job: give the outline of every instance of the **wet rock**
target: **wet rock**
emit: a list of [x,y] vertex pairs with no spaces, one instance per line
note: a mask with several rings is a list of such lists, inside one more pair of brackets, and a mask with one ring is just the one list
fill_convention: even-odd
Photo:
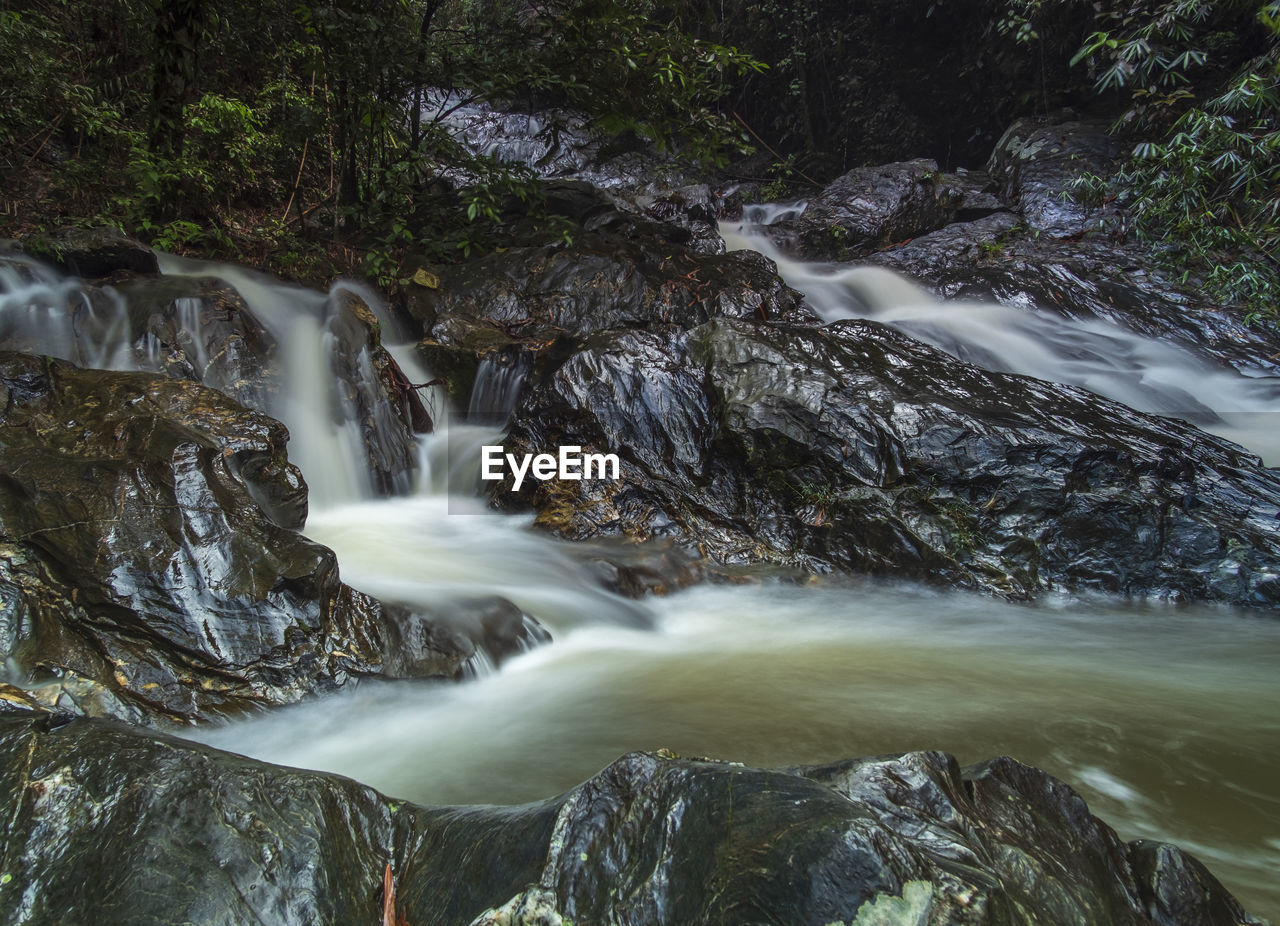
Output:
[[1053,124],[1024,119],[1010,127],[991,157],[991,178],[1012,210],[979,218],[957,212],[962,221],[867,257],[868,261],[903,272],[944,298],[1054,311],[1073,318],[1100,318],[1170,342],[1231,367],[1250,368],[1264,374],[1280,374],[1280,337],[1273,326],[1246,324],[1244,313],[1212,301],[1191,282],[1180,281],[1161,268],[1152,249],[1129,235],[1127,218],[1118,206],[1077,183],[1084,176],[1111,177],[1117,165],[1114,141],[1100,124],[1076,122]]
[[88,279],[98,279],[120,270],[143,274],[159,273],[156,254],[147,246],[112,228],[100,228],[94,229],[73,227],[61,230],[52,236],[47,246],[38,249],[70,274]]
[[1106,217],[1101,203],[1089,204],[1077,183],[1083,175],[1108,179],[1115,171],[1120,150],[1103,123],[1077,121],[1051,124],[1035,119],[1022,119],[1014,123],[997,142],[987,169],[1004,198],[1015,205],[1031,230],[1053,237],[1075,236],[1098,228]]
[[369,464],[368,472],[375,493],[381,495],[406,494],[411,487],[411,474],[416,465],[413,434],[431,432],[433,423],[413,385],[382,346],[379,322],[367,303],[356,292],[339,288],[330,296],[327,327],[334,340],[330,361],[338,407],[335,411],[335,419],[354,421],[359,429]]
[[[5,605],[0,625],[4,654],[31,676],[31,687],[56,686],[43,697],[60,708],[128,717],[194,720],[297,699],[365,675],[459,677],[482,647],[495,660],[529,642],[527,630],[504,602],[419,613],[379,602],[340,583],[334,553],[296,533],[306,514],[306,484],[284,454],[286,435],[280,423],[235,404],[218,391],[149,374],[82,370],[47,358],[0,353],[0,597]],[[458,620],[467,616],[478,623],[471,631]]]
[[[212,387],[257,411],[279,416],[290,373],[281,343],[306,331],[290,327],[302,319],[259,318],[244,297],[229,283],[211,276],[142,276],[121,273],[95,284],[66,276],[28,258],[11,258],[0,264],[0,338],[8,349],[55,356],[87,367],[152,371]],[[354,421],[362,436],[372,492],[389,495],[407,490],[415,464],[413,433],[431,431],[431,417],[390,354],[382,346],[379,322],[362,295],[349,285],[341,285],[327,299],[299,289],[291,296],[312,303],[327,325],[327,353],[293,363],[327,363],[334,374],[329,398],[336,426]]]
[[717,224],[722,217],[741,216],[742,205],[741,196],[727,196],[704,183],[656,194],[639,195],[635,198],[636,204],[647,214],[660,221],[675,224],[690,231],[690,245],[701,253],[724,254],[725,246],[718,233]]
[[1195,858],[1173,845],[1145,840],[1138,840],[1128,844],[1128,857],[1138,882],[1143,905],[1155,926],[1234,926],[1241,923],[1255,922],[1212,874]]
[[424,293],[410,311],[433,333],[438,329],[445,333],[451,320],[460,318],[503,331],[509,338],[546,339],[564,334],[579,337],[610,329],[642,327],[656,322],[693,326],[717,316],[779,318],[798,309],[800,298],[781,282],[771,261],[751,251],[709,256],[670,246],[660,249],[634,243],[614,234],[589,236],[569,247],[530,247],[496,253],[441,272],[439,289]]
[[785,249],[810,260],[847,260],[939,228],[952,221],[966,193],[954,185],[942,182],[935,161],[921,159],[869,168],[857,168],[840,177],[809,202],[801,216],[770,226],[770,232]]
[[489,254],[456,267],[438,268],[437,286],[412,289],[402,308],[427,335],[419,348],[429,369],[446,378],[455,401],[465,406],[483,360],[525,353],[543,367],[560,363],[577,342],[601,332],[669,325],[692,327],[716,317],[815,320],[798,295],[781,281],[775,263],[754,251],[707,254],[692,249],[679,229],[598,204],[582,218],[588,230],[568,244],[527,246]]
[[212,277],[180,277],[132,278],[117,282],[114,287],[124,301],[130,326],[129,339],[136,368],[204,384],[223,392],[242,404],[266,412],[279,394],[278,346],[234,287]]
[[561,444],[620,455],[621,479],[526,483],[518,494],[500,488],[496,499],[507,508],[534,508],[538,523],[568,539],[667,537],[727,563],[766,562],[919,578],[1026,598],[1049,589],[1098,590],[1126,595],[1215,600],[1273,608],[1280,600],[1280,477],[1242,448],[1176,421],[1143,415],[1078,389],[977,369],[876,323],[842,321],[824,328],[720,318],[691,331],[672,328],[598,336],[536,380],[514,416],[507,452],[544,452]]
[[651,595],[665,595],[718,576],[706,561],[671,543],[626,544],[622,543],[597,543],[588,546],[571,548],[584,561],[603,587],[626,597],[639,599]]
[[953,225],[898,248],[872,255],[868,261],[903,272],[944,298],[1055,311],[1072,318],[1098,318],[1171,343],[1232,368],[1251,369],[1270,375],[1280,374],[1280,335],[1273,326],[1246,323],[1244,313],[1212,301],[1153,264],[1150,253],[1135,245],[1091,237],[1076,240],[1036,238],[1006,212],[979,221]]
[[[107,721],[75,720],[0,706],[0,784],[12,809],[1,840],[7,890],[0,891],[0,916],[16,926],[50,921],[243,923],[376,922],[383,910],[382,883],[391,866],[397,914],[411,923],[495,924],[753,922],[811,924],[877,921],[895,911],[909,922],[1011,926],[1028,922],[1150,924],[1149,898],[1161,892],[1186,923],[1218,923],[1219,911],[1230,911],[1236,923],[1257,924],[1216,881],[1161,882],[1127,857],[1145,857],[1145,848],[1121,842],[1066,784],[1007,758],[961,770],[953,758],[935,751],[853,760],[816,768],[765,770],[662,754],[629,754],[578,788],[545,802],[517,807],[431,808],[399,803],[337,776],[279,768]],[[1170,847],[1161,869],[1203,870],[1196,861]]]
[[941,183],[950,199],[954,200],[956,204],[954,219],[958,222],[969,222],[1003,211],[1007,208],[997,194],[996,186],[989,174],[979,171],[969,171],[961,169],[955,173],[942,175]]

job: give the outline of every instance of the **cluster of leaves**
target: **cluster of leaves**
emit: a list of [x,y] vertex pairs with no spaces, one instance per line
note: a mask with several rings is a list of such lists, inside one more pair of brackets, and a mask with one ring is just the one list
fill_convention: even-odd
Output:
[[[1104,12],[1104,28],[1089,36],[1076,58],[1092,66],[1098,90],[1128,93],[1128,104],[1116,127],[1138,138],[1131,157],[1116,179],[1117,190],[1133,212],[1140,235],[1161,247],[1167,261],[1189,279],[1193,277],[1215,297],[1244,306],[1251,317],[1277,316],[1280,296],[1280,2],[1246,4],[1200,0],[1158,0]],[[1241,11],[1251,14],[1242,24]]]

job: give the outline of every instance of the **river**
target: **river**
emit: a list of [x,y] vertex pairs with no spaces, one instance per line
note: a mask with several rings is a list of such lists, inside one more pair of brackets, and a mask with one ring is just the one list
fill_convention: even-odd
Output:
[[[476,445],[487,436],[453,424],[439,389],[430,397],[441,427],[420,443],[421,467],[401,498],[372,500],[358,468],[358,436],[334,422],[324,386],[323,295],[284,286],[238,268],[166,260],[166,273],[213,273],[231,282],[290,354],[288,386],[274,410],[292,430],[291,454],[313,489],[306,534],[336,550],[345,582],[391,601],[426,605],[457,592],[502,593],[544,623],[555,639],[465,683],[366,683],[351,691],[190,734],[207,743],[272,762],[345,774],[401,798],[430,803],[507,803],[540,799],[570,788],[628,750],[664,748],[770,767],[927,748],[950,751],[966,763],[1006,753],[1073,784],[1123,837],[1169,839],[1197,854],[1257,914],[1280,917],[1280,680],[1280,620],[1225,608],[1124,602],[1102,597],[1051,597],[1031,606],[910,584],[855,579],[759,580],[745,584],[703,586],[637,603],[602,591],[583,561],[588,550],[531,531],[529,518],[487,513],[475,498],[449,495],[443,467],[450,441]],[[1081,385],[1155,411],[1211,410],[1256,417],[1211,423],[1270,457],[1276,439],[1257,418],[1280,408],[1271,383],[1216,369],[1171,347],[1098,322],[1068,331],[1064,320],[993,306],[940,306],[907,281],[875,272],[800,264],[775,255],[783,273],[827,320],[859,314],[894,323],[972,361]],[[40,303],[32,283],[19,299],[14,284],[6,298],[7,339],[103,365],[129,365],[126,353],[101,342],[90,357],[68,341],[37,343],[36,328],[13,322],[13,306]],[[513,384],[482,373],[480,405],[510,403]],[[758,228],[725,229],[730,245],[769,249]],[[392,349],[416,383],[429,377],[404,344]],[[68,298],[57,280],[40,278],[51,302]],[[93,337],[109,339],[113,330],[108,310]],[[1065,350],[1087,336],[1089,351]]]

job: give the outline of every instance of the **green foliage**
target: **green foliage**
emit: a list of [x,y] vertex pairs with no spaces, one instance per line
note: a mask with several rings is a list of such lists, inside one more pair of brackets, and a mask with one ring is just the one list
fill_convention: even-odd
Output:
[[[1134,215],[1140,235],[1161,247],[1168,263],[1189,279],[1193,277],[1214,297],[1243,305],[1251,318],[1277,314],[1280,297],[1280,23],[1280,2],[1252,5],[1254,35],[1235,31],[1227,48],[1254,52],[1241,62],[1213,60],[1210,50],[1225,54],[1222,35],[1244,4],[1186,0],[1161,0],[1106,13],[1108,28],[1091,35],[1076,57],[1092,65],[1098,91],[1128,90],[1131,104],[1116,126],[1145,134],[1116,180],[1117,191]],[[1197,78],[1213,87],[1208,93],[1197,93]],[[1237,65],[1222,78],[1223,65]]]
[[[735,77],[762,66],[733,48],[687,35],[654,0],[278,0],[248,6],[219,0],[161,4],[148,0],[92,0],[76,5],[31,2],[0,12],[0,82],[7,90],[0,112],[0,169],[22,171],[48,142],[52,190],[62,203],[165,245],[194,247],[256,236],[304,255],[306,238],[330,234],[372,255],[366,263],[375,279],[394,279],[393,251],[447,245],[454,259],[497,244],[510,210],[538,219],[564,241],[569,228],[543,212],[538,183],[525,165],[503,165],[469,153],[445,128],[447,109],[424,106],[428,98],[485,99],[502,105],[559,106],[578,111],[602,134],[639,136],[685,160],[715,165],[746,146],[740,130],[717,105]],[[430,227],[442,241],[418,241],[406,231]]]

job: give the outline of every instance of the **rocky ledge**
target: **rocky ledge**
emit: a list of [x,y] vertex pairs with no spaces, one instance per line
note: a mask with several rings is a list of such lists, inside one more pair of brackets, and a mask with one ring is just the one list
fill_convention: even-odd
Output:
[[[582,228],[572,241],[516,248],[440,271],[434,289],[411,290],[404,308],[421,331],[428,364],[469,387],[482,368],[505,371],[511,453],[541,453],[567,444],[622,457],[618,482],[533,482],[494,493],[502,508],[535,511],[539,525],[570,539],[662,539],[723,565],[762,563],[911,577],[1025,598],[1056,589],[1274,608],[1280,601],[1280,476],[1244,449],[1181,421],[1138,412],[1079,389],[981,369],[877,323],[853,321],[824,325],[779,278],[772,262],[753,252],[714,253],[687,226],[708,230],[709,199],[690,194],[630,203],[570,186],[565,213]],[[832,185],[812,210],[775,230],[779,240],[810,256],[821,228],[838,228],[847,251],[933,279],[942,294],[963,274],[970,294],[991,263],[969,237],[978,229],[1013,231],[1036,258],[995,272],[1020,274],[1019,305],[1063,304],[1062,312],[1120,317],[1126,304],[1144,306],[1132,325],[1237,363],[1275,353],[1264,331],[1233,340],[1210,313],[1178,314],[1177,291],[1161,283],[1164,302],[1149,297],[1156,271],[1097,282],[1063,253],[1103,252],[1108,235],[1098,211],[1058,199],[1074,164],[1104,168],[1109,151],[1091,127],[1010,132],[993,164],[1005,187],[982,175],[943,177],[922,161],[853,173]],[[1038,294],[1055,280],[1067,280],[1056,303]],[[909,233],[924,236],[872,254],[873,249]],[[1134,250],[1118,249],[1125,267]]]
[[431,808],[397,802],[344,778],[275,767],[110,721],[59,717],[0,701],[0,779],[10,810],[0,850],[0,917],[14,925],[56,922],[279,924],[390,922],[523,926],[568,924],[879,923],[1020,926],[1025,923],[1196,926],[1258,924],[1197,860],[1172,846],[1142,841],[1125,843],[1066,784],[1005,757],[961,769],[951,755],[927,752],[851,760],[820,767],[767,770],[659,753],[626,755],[584,784],[546,802],[516,807]]
[[86,370],[52,358],[0,353],[0,651],[32,681],[34,695],[61,709],[149,722],[161,719],[192,721],[301,698],[363,676],[452,678],[464,675],[477,648],[496,660],[535,641],[543,632],[506,600],[444,601],[431,613],[384,604],[341,583],[334,553],[299,534],[307,509],[305,482],[286,456],[284,426],[203,385],[153,374]]

